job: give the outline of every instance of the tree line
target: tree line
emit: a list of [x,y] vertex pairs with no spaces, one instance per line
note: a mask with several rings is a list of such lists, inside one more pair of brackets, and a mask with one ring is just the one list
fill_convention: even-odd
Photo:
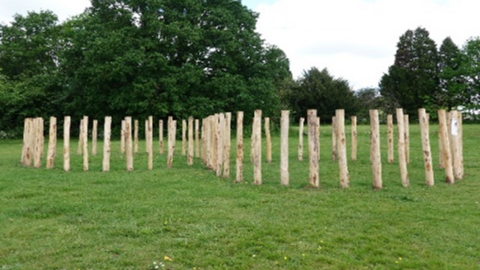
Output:
[[107,115],[119,119],[127,115],[142,119],[154,114],[158,119],[173,116],[180,119],[190,116],[201,118],[220,111],[246,111],[245,119],[252,119],[254,109],[261,109],[268,115],[277,115],[280,109],[290,109],[295,119],[305,115],[307,109],[316,108],[323,122],[327,122],[338,108],[345,108],[347,117],[355,114],[366,119],[370,108],[378,108],[387,113],[398,107],[404,107],[408,113],[414,114],[417,108],[454,108],[461,105],[469,109],[477,109],[480,85],[479,74],[480,39],[470,39],[461,50],[447,37],[438,51],[426,29],[409,30],[399,38],[394,63],[380,80],[379,88],[353,90],[346,79],[336,78],[325,68],[321,70],[315,67],[305,70],[300,78],[293,79],[286,54],[276,46],[267,44],[256,31],[257,14],[236,0],[209,1],[145,0],[91,0],[91,7],[80,14],[60,23],[57,16],[51,11],[28,12],[26,16],[16,14],[10,24],[0,25],[0,130],[19,136],[25,116],[71,115],[75,120],[84,115],[100,119]]

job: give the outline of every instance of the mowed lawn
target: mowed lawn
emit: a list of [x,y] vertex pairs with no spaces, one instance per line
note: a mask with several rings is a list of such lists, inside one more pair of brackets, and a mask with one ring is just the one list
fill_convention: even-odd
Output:
[[[386,127],[382,125],[383,190],[375,191],[371,189],[372,175],[369,159],[369,126],[359,126],[358,161],[349,161],[350,189],[339,189],[338,164],[331,160],[331,126],[321,126],[320,189],[308,188],[308,153],[305,146],[304,161],[297,161],[298,129],[290,129],[290,186],[280,186],[279,149],[279,135],[273,135],[273,162],[263,162],[263,186],[253,186],[253,172],[248,148],[245,152],[245,183],[235,185],[235,143],[233,139],[230,179],[218,178],[196,159],[194,166],[187,166],[185,157],[181,156],[181,142],[177,141],[177,148],[173,168],[166,169],[166,155],[155,154],[153,171],[148,170],[144,141],[139,146],[140,151],[135,157],[135,171],[125,172],[125,159],[120,153],[118,140],[112,143],[111,172],[101,172],[102,159],[100,142],[98,156],[90,156],[90,172],[82,172],[82,157],[76,155],[76,141],[72,141],[72,171],[67,173],[62,170],[62,141],[58,142],[56,165],[54,170],[27,168],[20,166],[21,140],[0,140],[0,269],[194,269],[480,269],[480,125],[464,125],[464,150],[465,178],[451,186],[444,183],[444,172],[438,168],[438,137],[436,124],[430,127],[435,176],[435,186],[426,188],[419,127],[413,123],[410,127],[411,161],[408,167],[411,187],[402,188],[395,146],[395,163],[387,164]],[[350,152],[350,136],[348,136],[348,157]]]

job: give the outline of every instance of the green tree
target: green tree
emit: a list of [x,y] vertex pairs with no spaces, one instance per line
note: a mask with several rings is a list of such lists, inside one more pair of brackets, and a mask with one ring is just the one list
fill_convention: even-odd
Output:
[[465,96],[465,90],[466,82],[462,76],[460,70],[463,58],[460,50],[450,37],[448,37],[443,40],[439,50],[439,75],[440,91],[437,99],[439,106],[449,109],[468,103],[469,98]]
[[357,104],[355,96],[347,81],[341,78],[334,78],[325,67],[322,71],[313,66],[310,70],[304,71],[303,76],[297,82],[297,86],[293,88],[290,94],[290,102],[296,118],[305,117],[308,109],[317,109],[317,114],[321,119],[322,123],[327,123],[331,122],[331,117],[335,115],[335,109],[345,109],[345,113],[346,117],[353,115],[357,112]]
[[[464,86],[464,90],[463,94],[465,103],[463,104],[465,109],[472,112],[474,111],[478,112],[480,109],[480,38],[476,37],[468,40],[462,49],[461,54],[462,52],[463,59],[462,63],[460,67],[460,73],[465,82]],[[472,116],[478,118],[478,114],[472,113]]]
[[388,113],[393,113],[395,107],[401,107],[409,114],[416,115],[418,108],[422,108],[431,103],[431,98],[436,96],[439,91],[438,74],[438,55],[437,48],[434,41],[429,36],[429,32],[423,28],[417,28],[415,31],[409,30],[404,33],[397,44],[397,49],[394,64],[389,67],[388,74],[383,75],[380,82],[380,92],[383,98],[389,102],[384,102],[390,106],[386,109]]
[[369,123],[370,116],[369,115],[369,111],[372,109],[381,109],[381,103],[379,94],[379,90],[375,88],[363,88],[354,92],[356,99],[356,103],[358,104],[357,121],[360,123]]

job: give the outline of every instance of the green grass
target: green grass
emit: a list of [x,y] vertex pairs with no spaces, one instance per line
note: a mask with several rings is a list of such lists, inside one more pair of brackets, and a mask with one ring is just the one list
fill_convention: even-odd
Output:
[[[82,172],[82,158],[76,155],[76,144],[72,142],[72,172],[64,173],[59,150],[54,170],[24,168],[19,164],[22,141],[0,141],[0,269],[153,269],[153,261],[165,263],[164,269],[480,269],[480,245],[479,238],[480,210],[480,168],[478,145],[480,141],[480,126],[464,125],[465,178],[454,185],[445,185],[443,171],[438,168],[438,139],[435,125],[430,128],[435,167],[435,186],[426,188],[418,125],[411,125],[411,162],[408,166],[411,186],[402,189],[398,163],[386,164],[386,129],[382,126],[383,191],[371,190],[371,167],[369,161],[369,130],[367,126],[359,126],[359,148],[358,161],[348,163],[351,187],[347,189],[338,189],[338,164],[330,160],[331,147],[330,126],[321,126],[320,189],[308,188],[308,159],[306,150],[304,161],[296,161],[297,135],[292,127],[290,142],[290,186],[282,187],[279,183],[279,137],[274,137],[273,163],[263,163],[263,186],[252,185],[252,167],[246,150],[245,183],[234,185],[235,165],[232,157],[232,179],[217,178],[196,159],[193,167],[186,166],[186,158],[179,155],[179,141],[173,168],[166,169],[166,156],[155,155],[153,172],[147,170],[146,154],[141,151],[135,158],[135,172],[125,172],[125,159],[119,154],[119,141],[113,143],[111,172],[101,173],[101,155],[91,156],[89,172]],[[164,260],[165,255],[174,261]]]

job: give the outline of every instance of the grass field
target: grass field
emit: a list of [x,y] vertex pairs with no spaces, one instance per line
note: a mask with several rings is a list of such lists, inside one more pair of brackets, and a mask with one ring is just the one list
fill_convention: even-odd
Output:
[[[186,157],[180,157],[178,149],[172,169],[166,169],[166,156],[155,155],[154,170],[148,172],[146,154],[141,151],[135,158],[135,172],[125,172],[125,159],[120,155],[118,141],[113,143],[111,172],[101,173],[101,155],[90,157],[90,172],[82,172],[82,158],[76,155],[76,142],[72,142],[72,172],[62,172],[61,145],[59,141],[55,170],[24,168],[19,164],[22,141],[0,141],[0,269],[156,269],[226,269],[480,269],[480,152],[480,126],[464,125],[464,144],[465,178],[454,185],[444,184],[444,172],[438,168],[438,139],[435,125],[430,128],[436,185],[426,188],[418,125],[411,125],[411,162],[408,166],[411,186],[402,189],[398,163],[386,164],[386,127],[382,126],[383,191],[371,190],[371,168],[369,160],[369,126],[359,126],[359,148],[358,161],[348,163],[351,187],[347,189],[338,189],[338,164],[331,161],[331,131],[329,126],[321,126],[320,189],[308,188],[308,158],[301,162],[296,160],[297,133],[291,128],[290,149],[290,186],[282,187],[279,183],[279,137],[273,137],[273,163],[263,163],[263,186],[251,185],[253,168],[249,162],[245,164],[245,183],[234,184],[234,150],[232,154],[232,179],[217,178],[196,159],[192,167],[186,166]],[[249,149],[244,155],[248,161]]]

